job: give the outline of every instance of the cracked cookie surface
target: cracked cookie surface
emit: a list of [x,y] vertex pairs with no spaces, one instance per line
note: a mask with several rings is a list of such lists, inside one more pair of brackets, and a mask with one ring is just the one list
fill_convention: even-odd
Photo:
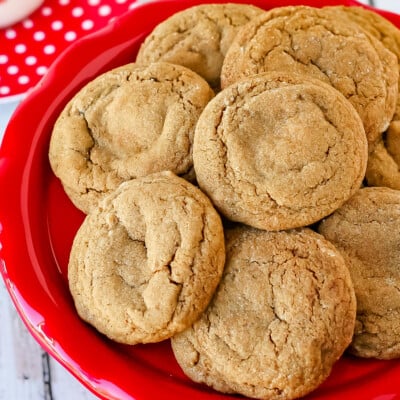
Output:
[[[353,6],[349,7],[343,6],[334,6],[330,7],[324,7],[323,10],[328,10],[336,14],[338,18],[344,17],[357,24],[377,39],[389,50],[396,56],[399,64],[400,56],[400,30],[387,19],[373,11],[361,7]],[[398,96],[395,113],[393,117],[395,121],[400,120],[400,96]]]
[[366,174],[366,179],[368,186],[381,186],[388,187],[393,189],[400,190],[400,120],[391,121],[390,127],[380,140],[371,148],[369,153]]
[[[370,151],[367,168],[366,177],[369,186],[385,186],[394,189],[400,190],[400,96],[398,96],[395,113],[388,129],[378,141],[370,146]],[[346,18],[356,23],[376,38],[389,50],[396,56],[399,64],[400,56],[400,30],[388,20],[382,16],[370,10],[360,7],[335,6],[323,8],[342,18]]]
[[340,253],[320,235],[308,229],[282,232],[266,232],[243,226],[226,231],[226,263],[223,277],[209,306],[199,320],[188,329],[172,338],[172,347],[177,360],[186,374],[195,381],[209,385],[222,392],[237,393],[251,397],[267,399],[291,399],[303,396],[316,388],[330,373],[332,366],[342,354],[350,342],[353,333],[356,308],[354,291],[348,270]]
[[363,188],[342,207],[321,223],[318,230],[322,234],[335,245],[342,254],[350,271],[356,294],[357,302],[357,318],[354,337],[349,350],[357,356],[387,359],[400,357],[400,232],[399,226],[400,214],[400,192],[387,188]]
[[146,39],[140,49],[136,61],[142,64],[146,64],[156,61],[165,61],[185,66],[196,72],[209,82],[213,88],[218,88],[222,63],[226,53],[239,27],[245,24],[251,19],[265,11],[254,6],[243,4],[231,4],[208,4],[195,6],[175,14],[158,25]]
[[53,171],[60,179],[66,192],[77,207],[87,213],[110,191],[126,180],[165,170],[170,170],[178,175],[186,175],[192,168],[192,144],[194,129],[197,119],[204,107],[214,95],[206,81],[187,68],[166,63],[155,63],[145,67],[140,67],[135,64],[129,64],[107,72],[96,78],[79,91],[63,110],[54,127],[50,143],[49,158]]
[[362,119],[369,142],[373,143],[387,128],[394,114],[398,92],[398,81],[399,75],[397,58],[381,44],[378,40],[350,21],[342,21],[328,12],[310,7],[286,7],[273,10],[255,18],[239,30],[224,60],[221,75],[221,84],[223,88],[234,82],[241,77],[267,71],[276,71],[306,74],[332,85],[344,95],[356,109]]
[[202,192],[191,184],[169,172],[163,172],[123,183],[118,189],[106,197],[94,211],[87,216],[76,236],[72,247],[68,269],[69,286],[79,315],[111,339],[128,344],[144,343],[161,341],[190,326],[199,316],[208,304],[221,277],[225,259],[224,236],[220,218],[208,199]]
[[262,229],[273,230],[287,229],[309,225],[321,219],[338,208],[359,188],[364,177],[367,159],[367,142],[361,121],[355,110],[343,96],[331,86],[304,76],[267,73],[243,79],[220,92],[205,108],[196,127],[193,150],[194,167],[199,185],[210,197],[220,212],[230,219]]

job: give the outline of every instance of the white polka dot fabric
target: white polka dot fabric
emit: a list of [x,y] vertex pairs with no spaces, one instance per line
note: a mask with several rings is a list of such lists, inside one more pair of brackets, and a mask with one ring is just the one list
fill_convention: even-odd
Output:
[[0,100],[10,96],[21,95],[38,82],[58,55],[69,45],[79,38],[104,26],[117,16],[121,15],[133,7],[137,0],[45,0],[40,8],[28,17],[12,26],[0,30]]

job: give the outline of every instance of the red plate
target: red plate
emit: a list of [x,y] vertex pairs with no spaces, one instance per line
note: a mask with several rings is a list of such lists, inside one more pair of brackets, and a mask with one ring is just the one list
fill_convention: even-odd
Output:
[[[50,169],[47,156],[49,139],[54,121],[70,97],[86,83],[100,73],[134,59],[140,43],[155,25],[173,13],[201,2],[196,0],[173,1],[143,4],[96,33],[76,42],[55,62],[41,82],[20,105],[7,128],[0,154],[0,267],[7,288],[23,320],[34,337],[49,353],[98,396],[105,399],[132,399],[143,400],[166,399],[220,399],[237,398],[217,393],[186,378],[175,361],[168,341],[153,345],[124,346],[111,342],[79,319],[68,290],[66,272],[69,253],[73,237],[84,217],[69,201]],[[309,399],[400,400],[400,361],[383,361],[365,360],[344,356],[336,365],[330,377]],[[253,4],[266,8],[294,4],[322,5],[318,0],[255,0]],[[400,27],[400,17],[389,13],[383,14]],[[324,1],[324,5],[337,5],[339,0]],[[349,0],[343,4],[352,5],[358,4]]]

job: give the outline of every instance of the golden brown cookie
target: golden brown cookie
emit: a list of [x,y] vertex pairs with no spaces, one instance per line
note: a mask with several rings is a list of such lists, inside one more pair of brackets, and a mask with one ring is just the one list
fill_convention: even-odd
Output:
[[362,119],[369,142],[373,143],[387,128],[392,118],[397,100],[399,75],[397,58],[376,39],[354,23],[340,20],[331,13],[309,7],[286,7],[282,10],[277,9],[270,13],[263,14],[255,18],[240,29],[226,55],[221,72],[221,84],[224,88],[241,77],[267,71],[276,71],[305,74],[331,84],[343,94],[354,106]]
[[364,177],[367,159],[367,143],[364,130],[358,114],[346,99],[331,86],[304,76],[275,73],[266,73],[241,80],[222,91],[205,107],[196,127],[193,150],[194,167],[199,185],[207,193],[221,213],[229,219],[267,230],[281,230],[309,225],[328,215],[339,207],[359,188]]
[[103,199],[99,207],[86,217],[74,240],[68,268],[69,286],[80,316],[110,338],[119,342],[130,344],[161,341],[190,326],[201,314],[209,302],[221,276],[225,260],[224,237],[220,218],[208,199],[201,191],[185,180],[167,171],[125,182],[116,190]]
[[370,149],[367,166],[366,176],[367,186],[383,186],[395,189],[400,190],[400,120],[392,121],[388,130],[378,142]]
[[400,357],[400,227],[400,191],[393,190],[388,188],[363,188],[342,207],[320,224],[319,231],[338,248],[344,257],[351,274],[357,298],[357,321],[353,340],[350,348],[351,352],[358,356],[388,359]]
[[239,27],[245,24],[254,17],[265,11],[254,6],[243,4],[229,4],[205,4],[189,8],[175,14],[158,25],[146,39],[140,48],[136,62],[146,64],[157,61],[165,61],[185,66],[196,72],[208,81],[213,88],[219,88],[221,66],[225,55]]
[[[395,189],[400,189],[400,102],[400,95],[398,97],[395,114],[389,128],[379,140],[370,146],[370,151],[366,175],[368,185],[373,186],[386,186]],[[332,12],[340,18],[346,18],[356,23],[376,38],[389,50],[400,60],[400,30],[384,17],[374,12],[361,7],[354,7],[336,6],[334,7],[327,7],[323,9]]]
[[339,15],[343,15],[342,12],[346,13],[347,17],[358,24],[385,45],[386,48],[393,52],[396,56],[400,58],[400,30],[386,18],[379,14],[371,10],[369,10],[363,7],[347,6],[337,6],[335,7],[327,7],[323,9],[332,9],[341,10]]
[[179,175],[187,174],[192,168],[192,143],[195,124],[203,108],[214,95],[208,84],[199,76],[190,70],[180,66],[164,63],[155,63],[146,67],[130,64],[117,68],[98,77],[81,89],[67,105],[56,122],[50,142],[49,158],[53,171],[60,179],[66,191],[75,205],[87,213],[110,191],[114,189],[123,181],[160,171],[169,170]]
[[322,383],[330,373],[332,367],[351,341],[355,320],[356,307],[354,291],[348,270],[340,253],[320,235],[308,229],[284,232],[268,232],[246,227],[240,227],[226,232],[227,259],[223,277],[209,306],[199,320],[188,329],[172,338],[172,347],[177,360],[186,375],[197,382],[204,383],[222,392],[237,393],[250,397],[268,399],[292,399],[306,395]]
[[[399,63],[400,57],[400,30],[387,19],[373,11],[360,7],[352,6],[354,7],[342,6],[323,7],[323,10],[328,10],[334,13],[339,18],[346,18],[353,22],[355,22],[362,28],[376,38],[389,50],[394,54],[395,54]],[[394,113],[393,120],[400,120],[400,95],[398,97],[395,114]]]

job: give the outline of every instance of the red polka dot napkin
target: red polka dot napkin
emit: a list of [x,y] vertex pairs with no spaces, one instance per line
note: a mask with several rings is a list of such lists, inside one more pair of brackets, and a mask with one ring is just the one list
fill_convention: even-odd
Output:
[[0,30],[0,100],[12,96],[21,95],[36,84],[46,72],[48,68],[58,55],[70,44],[79,38],[104,26],[111,20],[132,8],[136,0],[45,0],[42,6],[28,17],[12,26]]

